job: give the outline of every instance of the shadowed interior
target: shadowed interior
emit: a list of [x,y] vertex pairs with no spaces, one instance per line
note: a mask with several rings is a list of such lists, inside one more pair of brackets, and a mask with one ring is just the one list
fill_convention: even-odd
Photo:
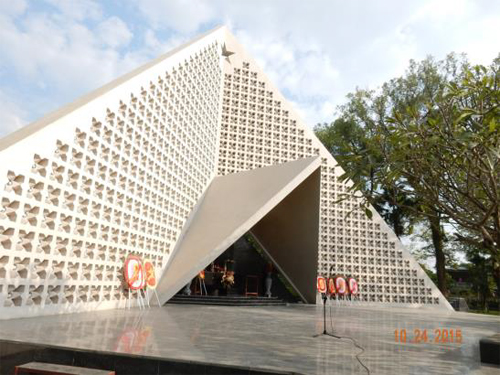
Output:
[[[316,218],[309,225],[315,225],[317,232],[311,231],[309,236],[303,236],[309,229],[297,230],[300,224],[294,224],[288,229],[289,219],[277,219],[276,228],[286,231],[295,229],[297,244],[307,244],[306,250],[300,245],[293,249],[302,252],[310,251],[307,255],[311,260],[304,263],[311,266],[309,273],[315,273],[316,261],[314,254],[317,247],[317,239],[319,183],[319,173],[313,173],[319,170],[320,160],[316,156],[278,165],[215,178],[183,232],[179,245],[175,250],[158,286],[159,302],[164,303],[238,239],[255,225],[291,194],[292,201],[296,204],[308,194],[315,195],[297,209],[307,206],[308,215],[287,209],[290,204],[285,204],[283,209],[274,212],[272,216],[294,213],[298,222],[306,221],[310,218]],[[286,273],[287,269],[292,271],[296,278],[299,274],[289,261],[283,269],[277,264],[288,279],[293,282]],[[286,249],[270,254],[272,258],[284,261]],[[296,287],[300,290],[308,291],[309,287],[299,282]],[[298,189],[297,194],[291,193],[304,183],[306,187]],[[274,249],[275,243],[265,242]],[[314,302],[313,298],[307,298],[307,302]],[[315,293],[313,285],[311,293]],[[314,174],[313,179],[307,179]],[[303,258],[297,254],[297,259]]]

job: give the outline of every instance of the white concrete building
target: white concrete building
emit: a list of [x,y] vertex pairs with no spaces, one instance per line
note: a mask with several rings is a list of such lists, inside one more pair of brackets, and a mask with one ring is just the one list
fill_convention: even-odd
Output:
[[337,195],[347,187],[337,181],[342,169],[226,28],[220,27],[184,45],[0,140],[0,180],[2,208],[0,214],[0,318],[6,318],[125,307],[128,298],[122,275],[123,262],[128,254],[136,254],[153,261],[161,278],[157,291],[164,302],[242,235],[250,231],[305,301],[316,302],[315,277],[332,269],[337,273],[355,277],[360,285],[360,302],[452,308],[377,213],[369,220],[361,210],[346,217],[354,202],[335,203]]

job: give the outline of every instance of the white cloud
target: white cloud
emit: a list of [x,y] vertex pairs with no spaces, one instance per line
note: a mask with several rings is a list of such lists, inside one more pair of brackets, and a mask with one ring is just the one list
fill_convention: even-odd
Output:
[[[124,47],[130,42],[132,35],[123,21],[115,16],[102,20],[93,30],[87,24],[76,19],[65,18],[59,13],[38,12],[34,13],[27,12],[25,16],[15,20],[7,15],[0,16],[0,80],[0,89],[9,88],[10,92],[19,94],[11,100],[2,97],[2,112],[0,132],[5,132],[59,107],[81,95],[106,83],[151,58],[147,51],[121,55],[118,48]],[[19,112],[19,106],[12,105],[21,97],[28,101],[27,112]],[[39,108],[44,105],[44,109]]]
[[178,35],[174,35],[165,40],[158,39],[154,31],[148,28],[144,33],[141,43],[141,49],[130,51],[125,53],[120,63],[120,71],[124,73],[136,68],[150,60],[170,51],[171,50],[186,42],[188,38]]
[[[128,48],[134,36],[125,22],[115,15],[101,19],[101,9],[97,7],[95,2],[84,1],[81,9],[71,10],[61,1],[49,0],[59,11],[24,11],[22,7],[15,11],[0,13],[0,89],[8,88],[10,92],[17,93],[17,99],[22,98],[30,103],[27,111],[19,115],[18,107],[12,106],[15,100],[6,102],[15,111],[8,111],[2,117],[1,129],[14,129],[22,122],[32,121],[37,117],[57,108],[131,70],[185,41],[185,37],[176,35],[165,39],[158,39],[153,30],[146,30],[142,42],[136,44],[134,49]],[[66,16],[66,12],[73,12],[70,16]],[[91,22],[83,21],[91,18]]]
[[102,8],[98,1],[92,0],[44,0],[59,10],[62,15],[65,19],[81,21],[88,19],[96,20],[101,18],[103,13]]
[[120,18],[113,16],[103,20],[93,29],[78,20],[62,19],[59,14],[33,13],[16,22],[6,17],[0,18],[0,48],[3,52],[0,58],[0,66],[16,75],[23,84],[36,84],[37,88],[48,89],[60,98],[74,99],[75,97],[100,86],[121,74],[135,67],[134,63],[141,63],[152,57],[138,52],[134,60],[128,52],[122,56],[118,49],[127,46],[133,36],[127,26]]
[[[334,90],[339,77],[339,72],[330,57],[312,42],[303,40],[295,40],[291,38],[280,39],[271,34],[266,37],[255,38],[248,32],[236,29],[236,35],[241,44],[248,50],[271,80],[275,84],[287,95],[288,99],[296,103],[297,110],[308,124],[313,125],[319,121],[326,121],[333,113],[325,113],[325,109],[331,107],[329,98]],[[327,107],[322,103],[330,103]]]
[[296,101],[292,99],[287,100],[293,107],[299,115],[301,119],[305,121],[306,124],[312,128],[317,124],[325,122],[329,123],[332,119],[332,116],[335,111],[336,103],[328,98],[323,98],[322,100],[314,101]]
[[468,28],[468,31],[464,30],[464,32],[469,32],[475,34],[482,34],[481,38],[475,39],[474,37],[464,41],[463,50],[467,51],[473,63],[478,64],[488,65],[500,54],[500,44],[499,40],[500,30],[500,18],[494,15],[492,15],[476,22]]
[[26,109],[19,105],[8,95],[0,90],[0,137],[8,134],[20,128],[27,123],[26,119],[27,113]]
[[[254,56],[271,79],[296,106],[311,126],[318,122],[331,121],[336,106],[343,103],[346,94],[358,87],[373,88],[390,79],[403,73],[409,59],[421,59],[430,54],[442,59],[451,51],[468,53],[472,61],[488,64],[500,51],[500,2],[493,0],[408,0],[403,3],[393,0],[383,0],[375,2],[347,2],[340,0],[324,0],[313,3],[296,0],[276,0],[270,1],[136,0],[120,7],[92,0],[45,0],[52,5],[49,11],[39,8],[35,11],[23,0],[12,1],[0,0],[0,78],[17,76],[22,85],[18,89],[28,92],[32,86],[53,92],[55,104],[62,105],[61,98],[70,99],[100,85],[150,59],[163,53],[224,20],[249,52]],[[128,17],[121,16],[125,8],[129,11]],[[135,23],[128,26],[123,19]]]
[[126,25],[119,17],[113,16],[100,23],[96,30],[98,36],[104,43],[113,48],[121,47],[125,46],[129,43],[133,36],[131,32]]
[[25,80],[36,80],[42,85],[57,85],[59,90],[67,93],[79,87],[91,88],[113,75],[108,66],[116,61],[116,54],[113,49],[100,48],[93,33],[82,24],[75,22],[58,23],[55,19],[45,14],[35,14],[26,18],[22,24],[22,29],[11,22],[0,23],[0,49],[4,52],[1,58],[3,65],[8,65],[14,70]]
[[138,10],[143,13],[154,29],[170,28],[180,33],[191,33],[197,31],[203,24],[216,18],[217,14],[211,2],[200,0],[171,0],[167,1],[161,0],[136,0]]
[[149,54],[156,57],[169,51],[188,41],[188,38],[177,34],[173,35],[167,40],[160,40],[152,29],[147,29],[144,34],[144,46],[148,49]]
[[404,73],[410,59],[420,60],[431,54],[440,59],[452,52],[467,52],[472,62],[490,63],[500,50],[500,2],[490,0],[433,0],[421,1],[409,0],[403,3],[389,0],[376,2],[323,1],[314,5],[299,1],[277,1],[270,2],[224,2],[220,11],[244,46],[252,53],[277,85],[290,98],[295,101],[311,127],[317,122],[332,121],[335,107],[344,102],[346,94],[358,88],[375,88],[384,82]]
[[25,12],[27,8],[27,4],[25,0],[18,0],[14,1],[10,0],[0,0],[0,15],[11,16],[18,16]]
[[473,63],[489,64],[500,50],[500,10],[500,3],[492,1],[450,0],[429,0],[419,11],[407,20],[406,25],[414,35],[415,43],[418,47],[419,52],[425,51],[438,57],[442,58],[451,51],[467,53]]
[[412,18],[415,19],[421,18],[422,19],[432,19],[436,21],[440,21],[451,18],[455,19],[459,18],[461,19],[466,18],[467,14],[470,14],[475,6],[470,0],[429,0],[422,5]]

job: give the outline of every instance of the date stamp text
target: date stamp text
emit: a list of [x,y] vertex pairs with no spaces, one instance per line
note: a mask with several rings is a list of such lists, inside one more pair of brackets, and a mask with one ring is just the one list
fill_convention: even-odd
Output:
[[400,343],[434,343],[438,344],[449,343],[455,343],[459,344],[462,343],[463,338],[461,329],[452,329],[438,328],[433,330],[421,329],[414,329],[413,331],[404,329],[396,329],[394,332],[395,342]]

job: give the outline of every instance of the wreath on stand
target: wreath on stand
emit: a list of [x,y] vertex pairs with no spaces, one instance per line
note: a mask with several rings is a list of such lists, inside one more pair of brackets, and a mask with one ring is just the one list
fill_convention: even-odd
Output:
[[[235,284],[234,271],[232,270],[228,270],[228,268],[234,269],[234,264],[233,266],[234,261],[229,260],[225,262],[224,271],[221,281],[223,287],[227,290],[228,290]],[[230,267],[228,267],[228,262],[229,264]]]

